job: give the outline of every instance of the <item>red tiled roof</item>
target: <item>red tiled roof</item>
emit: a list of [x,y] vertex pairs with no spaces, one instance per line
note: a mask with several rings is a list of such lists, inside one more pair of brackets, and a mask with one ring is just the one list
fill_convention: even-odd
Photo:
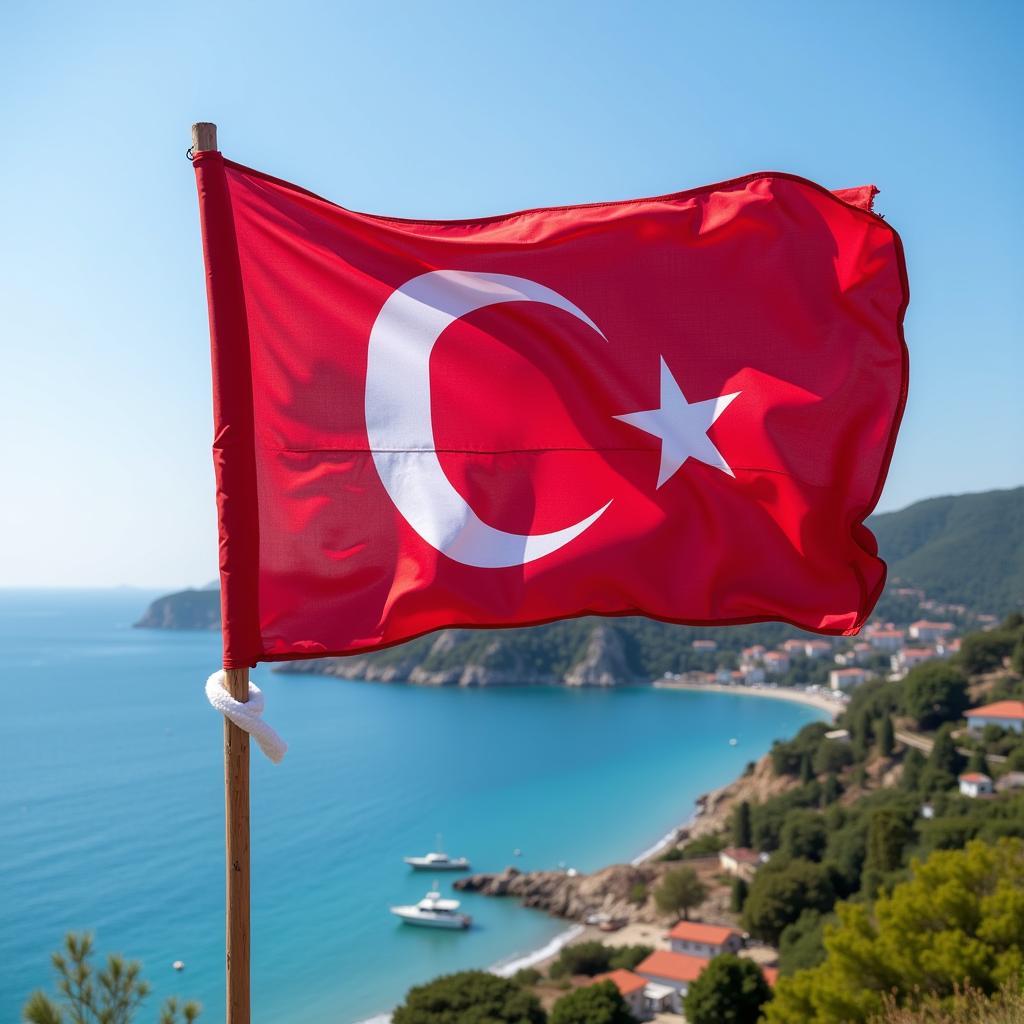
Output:
[[643,989],[647,983],[647,979],[640,977],[633,972],[626,969],[618,969],[593,977],[593,984],[603,981],[612,981],[624,997],[636,991]]
[[655,950],[637,966],[635,973],[649,977],[664,978],[674,981],[688,983],[695,980],[709,963],[710,959],[662,950]]
[[979,783],[988,781],[992,781],[987,774],[975,772],[971,772],[969,773],[961,774],[959,777],[960,781],[965,781],[971,783]]
[[769,986],[774,987],[778,978],[779,970],[775,967],[762,967],[762,973]]
[[720,851],[720,854],[729,857],[738,862],[755,863],[760,863],[760,857],[756,852],[748,848],[726,848]]
[[730,936],[739,934],[736,930],[727,926],[720,926],[698,922],[680,921],[668,933],[668,938],[702,943],[710,945],[720,945],[727,941]]
[[1011,719],[1024,719],[1024,701],[1014,700],[1004,700],[966,711],[966,717],[978,716]]

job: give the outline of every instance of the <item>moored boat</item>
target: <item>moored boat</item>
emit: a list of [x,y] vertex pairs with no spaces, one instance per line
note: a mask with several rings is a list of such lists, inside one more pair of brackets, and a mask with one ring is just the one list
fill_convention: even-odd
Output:
[[443,898],[435,886],[425,897],[413,905],[399,905],[390,907],[390,912],[401,919],[404,923],[428,927],[448,929],[467,929],[473,921],[469,915],[457,911],[461,903],[457,900]]
[[471,864],[466,857],[449,857],[444,851],[440,836],[437,836],[437,850],[421,856],[408,856],[403,858],[404,862],[415,870],[468,870]]

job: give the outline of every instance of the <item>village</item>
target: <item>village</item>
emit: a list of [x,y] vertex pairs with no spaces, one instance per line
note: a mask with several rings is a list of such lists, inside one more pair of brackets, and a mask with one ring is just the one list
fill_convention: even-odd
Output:
[[[574,981],[578,986],[612,982],[636,1020],[671,1022],[684,1018],[687,992],[717,956],[732,954],[756,962],[766,983],[773,989],[779,976],[779,950],[770,943],[751,935],[739,924],[742,899],[736,897],[737,885],[745,895],[773,854],[750,845],[726,842],[737,837],[735,818],[744,784],[740,779],[724,790],[727,798],[710,807],[705,797],[700,801],[696,828],[682,830],[682,845],[662,860],[689,859],[706,893],[699,907],[705,920],[682,919],[670,927],[633,918],[629,921],[599,912],[586,919],[591,926],[583,937],[614,949],[646,953],[631,967],[620,966]],[[732,687],[790,699],[804,699],[829,709],[834,719],[847,709],[857,688],[871,680],[899,684],[913,669],[929,661],[950,659],[961,650],[961,629],[955,622],[937,618],[920,618],[902,627],[890,622],[872,622],[855,643],[839,638],[787,639],[771,651],[761,644],[741,650],[736,668],[671,675],[656,685],[684,689],[718,689]],[[949,778],[953,794],[974,801],[992,800],[1024,790],[1024,765],[987,750],[984,740],[1000,736],[1020,750],[1016,737],[1024,735],[1024,699],[997,699],[969,706],[950,734],[955,740],[957,754],[968,768]],[[976,633],[996,630],[1000,623],[995,615],[971,615],[965,608],[928,601],[921,591],[903,588],[898,595],[917,599],[921,610],[955,615]],[[930,756],[937,735],[902,724],[883,745],[890,756],[895,748]],[[787,686],[786,678],[799,659],[813,660],[827,685]],[[944,797],[942,793],[923,793],[916,813],[922,821],[931,821]],[[853,741],[850,728],[833,727],[821,734],[823,744],[847,748]],[[904,763],[890,758],[886,772],[878,772],[876,787],[898,786]],[[693,640],[694,649],[707,653],[716,650],[714,640]],[[540,995],[555,998],[541,982]],[[687,859],[687,843],[699,854]],[[662,873],[648,882],[652,886],[665,878]]]

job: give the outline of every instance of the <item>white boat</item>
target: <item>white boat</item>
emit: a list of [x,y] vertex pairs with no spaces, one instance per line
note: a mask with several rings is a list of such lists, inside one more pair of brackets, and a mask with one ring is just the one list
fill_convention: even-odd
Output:
[[414,905],[400,905],[390,907],[390,912],[401,919],[404,923],[428,927],[448,929],[467,929],[471,924],[471,916],[458,912],[460,901],[443,898],[435,886],[424,898]]
[[437,850],[421,856],[411,856],[403,858],[405,863],[415,870],[469,870],[470,864],[466,857],[450,857],[444,852],[440,836],[437,836]]

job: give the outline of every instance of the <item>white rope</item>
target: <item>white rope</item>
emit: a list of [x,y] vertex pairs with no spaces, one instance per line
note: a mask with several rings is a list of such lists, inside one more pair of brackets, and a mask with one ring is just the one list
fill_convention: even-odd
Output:
[[262,691],[250,680],[248,686],[248,702],[244,703],[234,699],[225,687],[226,678],[224,670],[217,670],[208,679],[204,690],[212,707],[253,737],[265,755],[274,763],[280,763],[287,750],[287,744],[274,729],[260,718],[266,702]]

